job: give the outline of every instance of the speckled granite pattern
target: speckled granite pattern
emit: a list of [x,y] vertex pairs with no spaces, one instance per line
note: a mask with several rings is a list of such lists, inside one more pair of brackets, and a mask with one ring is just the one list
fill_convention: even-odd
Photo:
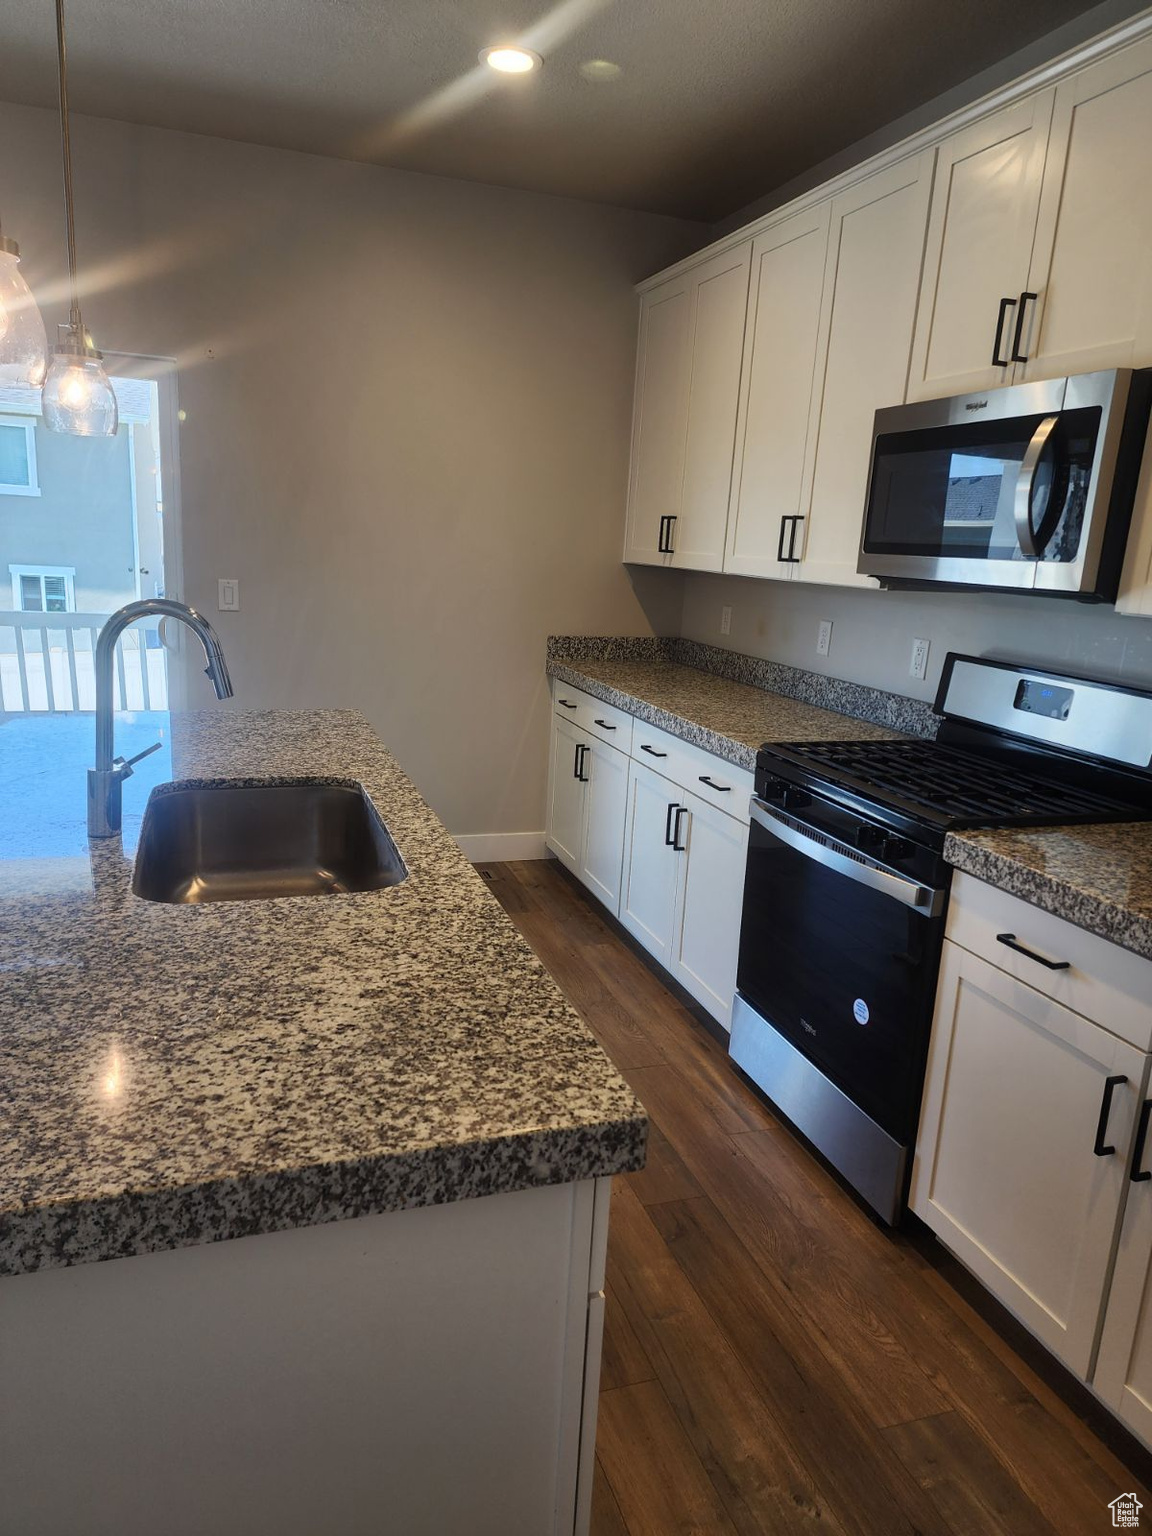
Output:
[[549,671],[558,665],[606,661],[666,661],[800,701],[815,707],[864,720],[907,735],[935,738],[939,721],[928,702],[687,639],[552,636],[547,641]]
[[99,1260],[634,1169],[643,1163],[647,1124],[638,1102],[442,826],[362,718],[353,712],[252,713],[212,710],[172,720],[175,778],[280,778],[313,774],[362,781],[397,843],[410,875],[399,886],[360,894],[181,907],[143,902],[130,891],[131,862],[118,843],[85,845],[82,765],[77,769],[77,854],[64,859],[6,860],[0,848],[0,1275]]
[[956,867],[1146,958],[1152,959],[1152,822],[1039,829],[977,830],[950,834],[945,845],[945,857]]
[[554,658],[548,662],[549,674],[744,769],[754,769],[756,750],[766,741],[893,739],[894,733],[870,723],[666,660],[585,660],[575,664]]

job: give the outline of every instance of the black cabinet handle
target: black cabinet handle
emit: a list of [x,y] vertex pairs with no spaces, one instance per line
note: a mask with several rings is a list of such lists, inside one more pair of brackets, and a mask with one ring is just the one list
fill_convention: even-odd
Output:
[[657,758],[666,758],[668,754],[665,752],[661,752],[646,744],[641,744],[641,750]]
[[660,520],[660,529],[658,541],[658,552],[665,553],[674,553],[672,540],[674,523],[677,519],[675,515],[663,515]]
[[581,745],[577,744],[575,748],[574,755],[573,778],[580,779],[580,757],[582,749]]
[[1115,1146],[1103,1144],[1107,1130],[1114,1092],[1117,1087],[1126,1083],[1128,1079],[1126,1075],[1120,1074],[1107,1077],[1105,1083],[1093,1149],[1096,1156],[1112,1156],[1116,1150]]
[[1131,1182],[1143,1182],[1152,1180],[1152,1170],[1141,1170],[1150,1116],[1152,1112],[1152,1099],[1146,1099],[1141,1106],[1130,1178]]
[[1011,360],[1007,357],[1000,356],[1003,329],[1008,310],[1016,306],[1018,299],[1011,297],[1003,297],[1000,302],[992,358],[992,365],[998,367],[1004,367],[1009,366]]
[[687,846],[679,841],[680,833],[680,817],[687,814],[687,807],[676,806],[673,821],[672,846],[675,851],[685,851]]
[[731,786],[727,786],[716,783],[709,775],[699,775],[699,781],[720,792],[731,792]]
[[[805,520],[803,516],[797,515],[782,516],[777,556],[779,563],[800,563],[799,558],[795,553],[796,536],[799,523]],[[786,534],[788,541],[788,554],[784,552]]]
[[575,749],[574,764],[574,777],[581,782],[590,782],[583,773],[584,763],[584,754],[588,751],[588,747],[584,744],[578,744]]
[[668,520],[667,515],[660,517],[657,551],[661,553],[666,553],[665,537],[666,527]]
[[1052,971],[1066,970],[1070,968],[1070,962],[1051,960],[1037,953],[1018,942],[1015,935],[1011,933],[1003,933],[996,936],[998,942]]
[[1011,361],[1025,363],[1029,361],[1028,355],[1022,354],[1020,350],[1026,318],[1026,305],[1028,301],[1036,301],[1038,297],[1037,292],[1025,291],[1019,295],[1017,314],[1012,344]]
[[595,718],[594,723],[606,730],[613,731],[617,730],[617,726],[611,724],[600,718]]
[[572,710],[578,710],[578,705],[574,703],[571,703],[565,699],[558,699],[557,702],[560,706]]
[[673,814],[678,812],[679,808],[677,804],[673,802],[668,804],[666,813],[665,842],[666,846],[674,846],[675,839],[672,830],[672,822]]

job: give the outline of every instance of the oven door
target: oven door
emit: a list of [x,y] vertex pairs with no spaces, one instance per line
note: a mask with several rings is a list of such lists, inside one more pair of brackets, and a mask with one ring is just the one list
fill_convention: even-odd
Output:
[[1116,372],[1056,380],[947,401],[927,402],[877,413],[859,566],[861,572],[892,580],[1031,590],[1078,592],[1091,587],[1101,532],[1094,507],[1108,507],[1100,472],[1115,419]]
[[[736,991],[756,1012],[895,1141],[908,1145],[914,1137],[930,1028],[943,926],[944,894],[876,864],[797,819],[754,798],[752,810]],[[772,1083],[759,1084],[773,1098]]]

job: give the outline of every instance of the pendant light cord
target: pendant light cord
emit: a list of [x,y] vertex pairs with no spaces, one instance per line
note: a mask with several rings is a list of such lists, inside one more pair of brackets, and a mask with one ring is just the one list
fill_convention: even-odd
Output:
[[73,332],[82,334],[82,321],[79,303],[74,221],[72,167],[67,86],[66,44],[63,0],[55,0],[58,60],[61,136],[70,294],[70,326]]

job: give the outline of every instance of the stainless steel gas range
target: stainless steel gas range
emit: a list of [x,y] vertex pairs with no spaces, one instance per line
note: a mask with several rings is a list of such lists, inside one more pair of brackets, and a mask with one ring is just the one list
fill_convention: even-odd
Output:
[[942,853],[948,832],[961,828],[1050,825],[1152,818],[1152,692],[996,661],[951,654],[946,663],[935,708],[942,721],[936,739],[767,745],[758,752],[730,1051],[733,1060],[887,1223],[903,1214],[917,1125],[951,873]]

